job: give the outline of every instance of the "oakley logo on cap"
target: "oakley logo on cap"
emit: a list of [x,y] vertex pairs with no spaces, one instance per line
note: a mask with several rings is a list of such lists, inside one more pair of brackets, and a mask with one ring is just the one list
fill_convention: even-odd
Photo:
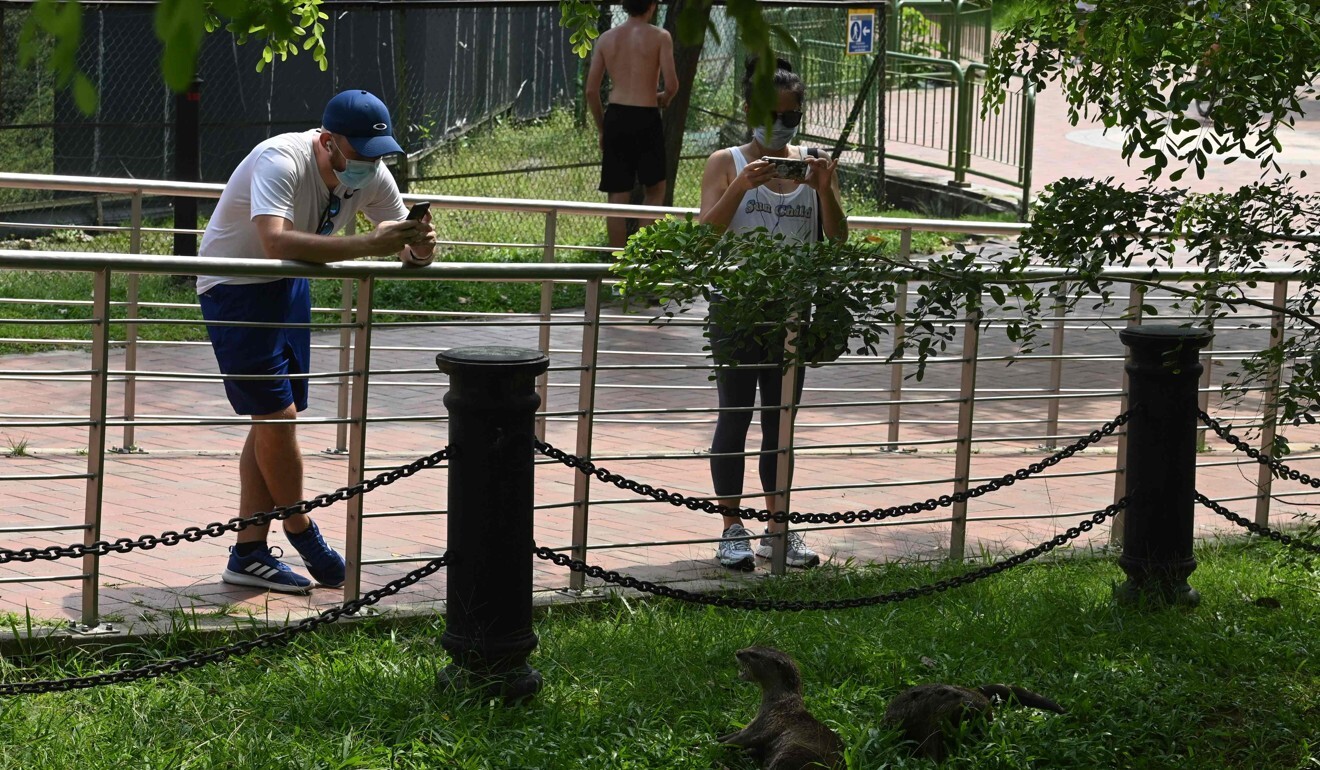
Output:
[[344,136],[357,153],[368,159],[380,157],[389,154],[400,154],[404,151],[392,136],[392,122],[387,108],[379,98],[363,89],[343,91],[330,100],[325,109],[322,126],[330,132]]

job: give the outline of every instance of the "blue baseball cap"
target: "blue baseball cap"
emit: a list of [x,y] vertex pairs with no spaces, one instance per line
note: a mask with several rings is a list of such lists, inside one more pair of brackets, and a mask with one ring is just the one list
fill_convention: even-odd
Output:
[[345,136],[353,148],[365,158],[374,158],[391,154],[403,154],[404,150],[392,136],[392,123],[388,109],[379,98],[365,90],[348,90],[335,95],[327,104],[323,115],[322,126],[330,132]]

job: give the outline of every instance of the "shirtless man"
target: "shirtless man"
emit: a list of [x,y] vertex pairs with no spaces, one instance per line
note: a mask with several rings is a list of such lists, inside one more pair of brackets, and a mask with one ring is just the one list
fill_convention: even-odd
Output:
[[[595,44],[586,84],[587,100],[599,133],[602,155],[600,191],[606,193],[610,203],[628,204],[633,186],[639,181],[645,189],[645,205],[663,205],[666,188],[666,161],[664,153],[664,136],[660,112],[679,90],[671,34],[650,24],[657,7],[657,0],[624,0],[623,5],[630,17],[626,22],[605,32]],[[607,229],[611,248],[623,248],[627,237],[625,218],[607,218]],[[601,87],[607,73],[612,83],[609,108],[603,110]],[[659,91],[661,73],[666,87]]]

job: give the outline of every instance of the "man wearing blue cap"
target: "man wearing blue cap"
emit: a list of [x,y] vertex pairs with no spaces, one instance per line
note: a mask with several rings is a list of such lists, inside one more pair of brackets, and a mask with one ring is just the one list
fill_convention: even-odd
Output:
[[[204,257],[267,258],[322,263],[396,254],[407,264],[424,265],[432,260],[436,237],[429,215],[420,220],[406,220],[407,211],[392,176],[380,161],[383,156],[404,153],[392,135],[390,114],[379,98],[361,89],[338,93],[325,107],[321,128],[275,136],[259,144],[235,169],[205,230],[199,252]],[[272,374],[272,379],[225,379],[225,393],[236,412],[253,420],[240,459],[239,515],[245,517],[303,500],[303,467],[295,430],[296,414],[307,408],[307,379],[289,377],[309,373],[310,333],[306,326],[292,328],[210,325],[208,331],[220,371],[226,375]],[[308,593],[313,583],[336,588],[344,583],[344,559],[325,543],[314,521],[303,513],[284,519],[284,533],[301,557],[313,580],[294,572],[266,542],[269,526],[240,529],[221,579],[225,582],[291,593]],[[231,276],[198,276],[197,289],[204,319],[216,322],[259,322],[273,325],[311,323],[308,279]],[[368,233],[335,237],[335,233],[362,211],[376,227]]]

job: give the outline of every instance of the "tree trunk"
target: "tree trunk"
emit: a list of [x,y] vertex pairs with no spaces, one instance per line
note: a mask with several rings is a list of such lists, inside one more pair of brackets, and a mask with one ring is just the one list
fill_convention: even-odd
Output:
[[[665,141],[665,151],[667,162],[665,206],[673,205],[676,180],[688,112],[699,61],[704,46],[705,34],[711,11],[711,4],[702,0],[673,0],[669,7],[664,26],[674,38],[674,55],[680,90],[664,111]],[[693,43],[684,40],[678,31],[678,18],[685,13],[698,14],[702,37]]]

